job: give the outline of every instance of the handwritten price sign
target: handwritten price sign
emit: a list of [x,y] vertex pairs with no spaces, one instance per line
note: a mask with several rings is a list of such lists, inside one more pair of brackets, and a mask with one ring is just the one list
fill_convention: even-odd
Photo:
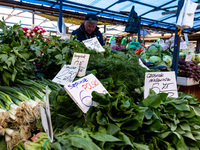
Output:
[[101,45],[96,37],[92,38],[82,41],[86,46],[86,47],[96,50],[98,52],[104,52],[105,51],[103,47]]
[[99,104],[97,103],[92,101],[92,97],[91,93],[94,91],[101,93],[108,93],[107,91],[97,78],[92,74],[90,74],[70,84],[64,86],[65,89],[70,96],[83,112],[86,113],[91,106],[96,106]]
[[192,54],[187,54],[185,60],[186,61],[191,61],[192,59]]
[[178,96],[176,80],[175,76],[175,72],[173,71],[169,72],[146,72],[145,75],[144,93],[144,98],[146,98],[149,94],[149,90],[152,89],[157,93],[168,93],[168,97],[173,97],[177,98]]
[[79,70],[77,76],[80,77],[85,76],[88,62],[89,60],[89,56],[91,55],[87,54],[79,53],[74,53],[73,56],[72,60],[71,65],[77,65],[79,66]]
[[74,78],[75,78],[77,73],[78,73],[79,66],[77,65],[64,65],[58,73],[54,78],[52,81],[62,85],[65,85],[69,83],[73,82]]

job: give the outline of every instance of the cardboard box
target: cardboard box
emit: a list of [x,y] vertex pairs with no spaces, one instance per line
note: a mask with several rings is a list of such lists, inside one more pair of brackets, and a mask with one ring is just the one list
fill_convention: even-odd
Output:
[[190,86],[194,85],[198,85],[200,83],[196,81],[192,78],[180,77],[178,75],[177,80],[177,85]]

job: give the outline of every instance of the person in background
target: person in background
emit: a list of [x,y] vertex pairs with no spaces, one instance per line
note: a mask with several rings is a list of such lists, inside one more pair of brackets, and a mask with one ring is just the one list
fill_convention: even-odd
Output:
[[126,48],[127,42],[127,41],[126,37],[122,37],[124,38],[121,40],[121,46],[119,47],[123,48]]
[[98,21],[98,17],[94,14],[90,13],[85,16],[84,23],[77,29],[72,32],[72,35],[76,35],[78,40],[81,42],[84,40],[90,39],[91,38],[96,37],[102,46],[104,45],[104,42],[103,37],[97,26]]

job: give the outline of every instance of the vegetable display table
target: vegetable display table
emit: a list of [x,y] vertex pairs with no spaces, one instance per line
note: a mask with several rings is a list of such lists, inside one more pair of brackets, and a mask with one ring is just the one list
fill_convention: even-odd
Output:
[[177,91],[187,93],[195,95],[198,100],[200,101],[200,85],[195,85],[191,86],[180,86],[179,90]]

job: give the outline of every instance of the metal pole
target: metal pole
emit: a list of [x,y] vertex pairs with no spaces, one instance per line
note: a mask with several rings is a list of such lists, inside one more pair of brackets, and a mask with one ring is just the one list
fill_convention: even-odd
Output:
[[106,25],[104,25],[104,33],[106,33]]
[[63,7],[62,1],[64,0],[60,0],[60,4],[59,15],[59,30],[61,34],[62,32],[62,5]]
[[[179,41],[180,43],[179,38],[178,31],[178,27],[176,27],[175,36],[174,48],[173,57],[173,61],[172,68],[175,72],[176,78],[177,76],[178,65],[179,55],[179,45],[180,45]],[[184,3],[184,0],[179,0],[178,2],[177,15],[177,19],[175,20],[178,20],[178,17],[180,13],[182,7]]]
[[144,45],[145,33],[145,29],[143,27],[143,42],[142,42]]
[[35,23],[35,19],[34,16],[35,12],[32,12],[32,25],[36,24]]
[[197,53],[199,53],[200,45],[200,40],[198,38],[197,43],[197,51],[196,49]]
[[138,41],[140,44],[140,36],[141,24],[141,17],[139,15],[139,21],[138,34]]

